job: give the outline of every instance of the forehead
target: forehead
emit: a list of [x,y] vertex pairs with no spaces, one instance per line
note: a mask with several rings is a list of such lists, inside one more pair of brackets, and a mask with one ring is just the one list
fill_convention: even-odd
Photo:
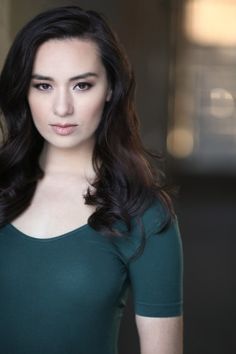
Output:
[[104,71],[104,68],[101,59],[100,51],[96,43],[88,39],[70,38],[68,39],[53,39],[45,42],[41,45],[39,47],[34,58],[33,71],[44,75],[48,74],[53,75],[53,73],[58,74],[66,74],[70,75],[75,73],[75,71],[79,72],[95,70],[98,71]]

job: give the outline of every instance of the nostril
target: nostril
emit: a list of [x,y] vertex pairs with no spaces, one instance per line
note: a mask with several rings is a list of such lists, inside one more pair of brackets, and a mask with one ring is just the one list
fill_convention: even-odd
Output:
[[74,110],[73,109],[73,105],[68,103],[64,103],[60,102],[59,104],[55,104],[54,107],[54,114],[59,116],[63,116],[70,115],[72,114]]

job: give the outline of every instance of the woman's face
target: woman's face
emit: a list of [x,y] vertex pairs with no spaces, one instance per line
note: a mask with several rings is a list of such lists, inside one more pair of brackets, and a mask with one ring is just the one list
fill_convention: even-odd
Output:
[[[105,69],[102,63],[97,45],[93,41],[74,38],[72,39],[50,40],[42,44],[37,50],[34,62],[31,81],[28,96],[28,101],[35,127],[46,142],[60,148],[77,147],[85,146],[89,148],[93,146],[94,142],[94,134],[98,126],[101,119],[105,102],[109,101],[111,94]],[[57,125],[72,125],[67,127],[60,127]]]

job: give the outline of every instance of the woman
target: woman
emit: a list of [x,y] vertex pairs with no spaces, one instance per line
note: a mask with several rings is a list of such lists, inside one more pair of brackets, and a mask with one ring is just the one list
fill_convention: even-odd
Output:
[[0,153],[0,332],[0,348],[3,353],[48,354],[117,354],[117,341],[120,322],[129,291],[132,291],[137,326],[142,354],[180,354],[182,350],[182,250],[177,222],[173,212],[170,199],[158,182],[158,175],[150,163],[150,156],[141,143],[134,103],[134,77],[128,61],[118,40],[102,16],[93,11],[85,11],[76,6],[67,6],[46,11],[36,16],[18,33],[5,61],[0,80],[0,103],[2,115],[2,141]]

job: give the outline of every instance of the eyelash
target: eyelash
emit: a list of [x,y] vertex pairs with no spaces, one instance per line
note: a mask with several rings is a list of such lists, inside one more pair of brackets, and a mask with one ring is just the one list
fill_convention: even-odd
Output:
[[92,86],[92,84],[87,82],[81,82],[77,84],[76,83],[75,87],[81,85],[81,84],[86,86],[88,88],[85,89],[80,90],[82,89],[78,90],[80,91],[85,91],[91,88]]
[[[37,83],[39,84],[34,84],[33,87],[41,91],[48,91],[50,86],[49,84],[45,83]],[[78,86],[80,85],[84,85],[88,88],[82,89],[77,90],[79,91],[86,91],[90,89],[93,85],[90,83],[84,82],[80,82],[75,85],[73,89],[74,89]],[[43,86],[45,87],[43,88],[42,88]],[[45,88],[46,85],[47,88]]]
[[41,91],[46,91],[48,90],[44,88],[46,87],[43,88],[41,87],[46,86],[48,87],[51,86],[45,83],[40,83],[38,84],[33,84],[33,87]]

